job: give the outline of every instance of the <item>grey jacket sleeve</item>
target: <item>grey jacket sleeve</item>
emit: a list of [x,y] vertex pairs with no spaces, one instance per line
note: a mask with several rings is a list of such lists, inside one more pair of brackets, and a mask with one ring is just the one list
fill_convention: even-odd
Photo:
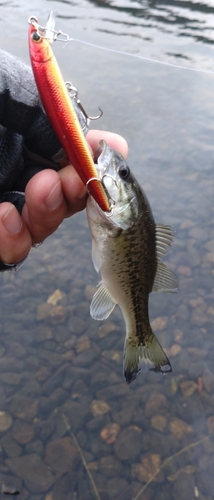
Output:
[[0,202],[6,201],[10,201],[16,205],[17,209],[21,212],[24,204],[24,192],[26,184],[33,175],[44,168],[51,168],[58,170],[59,166],[57,162],[58,153],[62,148],[52,129],[45,113],[42,107],[31,69],[24,62],[4,51],[0,50]]
[[22,61],[15,57],[5,52],[0,50],[0,124],[4,127],[11,130],[24,138],[25,145],[31,151],[45,158],[50,159],[55,155],[60,148],[60,145],[51,127],[47,117],[43,110],[34,79],[31,68]]

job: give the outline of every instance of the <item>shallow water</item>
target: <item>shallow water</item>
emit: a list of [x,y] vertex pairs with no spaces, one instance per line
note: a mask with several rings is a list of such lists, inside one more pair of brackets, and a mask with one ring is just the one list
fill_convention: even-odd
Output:
[[[99,280],[91,263],[90,239],[85,213],[79,214],[63,223],[56,233],[38,249],[34,249],[20,272],[1,275],[0,378],[0,476],[2,495],[19,491],[17,498],[35,500],[79,500],[104,499],[142,500],[213,499],[214,431],[214,340],[214,287],[213,168],[214,148],[213,144],[214,122],[213,9],[212,2],[159,2],[103,1],[60,2],[48,1],[30,2],[3,2],[0,7],[1,46],[28,61],[27,36],[27,17],[36,14],[43,24],[51,8],[57,14],[57,26],[74,38],[104,47],[190,68],[186,70],[105,50],[73,41],[64,46],[56,42],[55,51],[66,80],[70,79],[78,89],[81,100],[90,114],[96,114],[99,105],[105,113],[95,127],[112,130],[125,136],[130,146],[129,164],[147,193],[157,222],[173,225],[177,234],[175,242],[164,260],[179,275],[179,293],[175,295],[151,294],[150,314],[153,327],[171,362],[173,373],[164,377],[155,373],[140,374],[131,387],[125,384],[122,373],[122,355],[124,339],[124,322],[118,309],[105,323],[94,322],[89,315],[89,306],[94,287]],[[209,73],[190,70],[198,69]]]

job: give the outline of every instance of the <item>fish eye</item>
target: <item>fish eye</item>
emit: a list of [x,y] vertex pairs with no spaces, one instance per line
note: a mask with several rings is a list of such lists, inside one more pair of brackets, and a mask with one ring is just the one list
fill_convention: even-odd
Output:
[[121,178],[125,180],[129,177],[130,171],[129,167],[126,165],[121,165],[119,168],[118,172]]
[[31,36],[32,40],[37,43],[41,41],[41,38],[37,31],[34,31]]

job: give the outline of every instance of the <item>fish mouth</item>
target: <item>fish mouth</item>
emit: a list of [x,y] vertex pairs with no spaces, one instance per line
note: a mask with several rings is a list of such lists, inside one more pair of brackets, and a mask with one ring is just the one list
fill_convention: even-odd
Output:
[[115,205],[117,201],[116,194],[118,191],[118,184],[115,178],[111,175],[107,173],[104,173],[104,174],[101,181],[105,192],[108,198],[108,200],[110,204],[110,208]]
[[94,161],[96,165],[97,174],[97,178],[102,185],[109,202],[110,208],[107,214],[110,214],[112,209],[115,204],[117,200],[116,193],[118,190],[118,185],[116,180],[113,175],[109,174],[108,170],[112,160],[113,155],[113,151],[107,144],[103,139],[99,143],[97,148],[94,154]]
[[110,164],[113,156],[113,151],[107,144],[104,140],[100,140],[100,141],[96,150],[95,149],[94,157],[94,161],[96,165],[99,179],[102,180],[103,176],[105,175],[106,171]]
[[100,167],[102,166],[103,169],[106,169],[107,166],[111,160],[113,151],[112,150],[103,139],[101,139],[98,144],[97,148],[94,153],[94,160],[96,164]]

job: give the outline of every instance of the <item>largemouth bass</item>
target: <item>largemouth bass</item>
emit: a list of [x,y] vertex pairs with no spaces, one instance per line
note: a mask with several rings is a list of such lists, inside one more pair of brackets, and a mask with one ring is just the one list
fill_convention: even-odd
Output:
[[101,140],[97,154],[97,168],[98,176],[108,194],[111,207],[111,212],[103,212],[90,195],[87,204],[87,215],[92,238],[92,258],[96,271],[100,272],[102,280],[91,302],[90,311],[92,318],[99,320],[107,319],[117,303],[119,305],[125,320],[126,328],[126,334],[124,350],[124,376],[128,384],[134,380],[141,370],[151,370],[165,373],[171,371],[171,365],[159,342],[151,329],[149,320],[148,307],[149,293],[153,291],[177,292],[177,276],[161,262],[161,258],[167,251],[173,240],[173,232],[170,226],[160,225],[155,224],[151,209],[145,194],[132,174],[127,164],[121,155],[109,147],[105,142]]

